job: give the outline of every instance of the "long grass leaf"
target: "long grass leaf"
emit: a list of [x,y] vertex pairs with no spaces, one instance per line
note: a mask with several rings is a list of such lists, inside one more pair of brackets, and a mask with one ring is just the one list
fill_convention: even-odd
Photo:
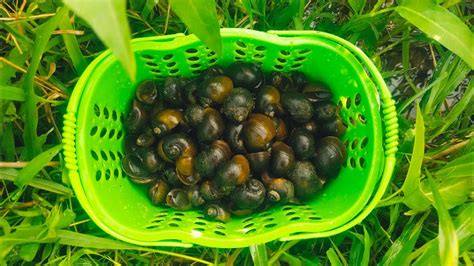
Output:
[[204,42],[207,46],[218,54],[222,54],[222,42],[220,34],[219,23],[217,17],[215,1],[211,0],[169,0],[172,9],[191,31],[193,33]]
[[434,201],[434,205],[436,209],[438,214],[439,226],[439,249],[441,264],[444,265],[458,265],[458,260],[459,250],[458,241],[455,229],[451,218],[447,208],[441,197],[440,193],[429,171],[425,169],[431,189],[432,189]]
[[0,100],[5,100],[20,101],[24,101],[25,99],[25,95],[24,90],[21,89],[16,87],[4,85],[0,85]]
[[[64,195],[72,195],[72,190],[69,188],[55,182],[44,179],[36,178],[32,178],[27,184],[27,185],[43,190],[48,191],[52,193]],[[0,179],[7,180],[14,182],[16,180],[19,171],[15,169],[0,169]]]
[[432,38],[437,41],[456,54],[469,64],[471,68],[474,68],[474,54],[472,50],[474,46],[474,40],[473,33],[469,30],[468,26],[463,23],[460,18],[437,4],[431,0],[405,0],[395,9],[399,14],[422,31]]
[[23,186],[29,182],[40,170],[44,168],[47,163],[51,161],[62,148],[62,145],[57,145],[45,151],[37,156],[24,167],[24,168],[19,171],[18,176],[15,180],[15,184],[18,186]]
[[129,75],[131,80],[135,80],[136,66],[135,58],[132,52],[131,45],[131,37],[129,25],[126,16],[126,0],[102,0],[98,1],[90,0],[63,0],[64,4],[67,6],[90,25],[99,38],[105,45],[111,49]]
[[268,265],[268,258],[267,254],[266,245],[264,244],[260,244],[262,245],[251,245],[249,248],[250,253],[252,257],[253,263],[254,265],[259,266],[264,266]]
[[[84,71],[87,66],[87,62],[84,57],[81,51],[76,35],[70,34],[64,34],[62,35],[64,42],[65,46],[73,65],[74,69],[80,74]],[[61,21],[60,25],[60,29],[65,30],[73,30],[73,26],[71,25],[69,17],[65,16],[63,20]]]
[[402,189],[404,193],[403,201],[407,206],[416,211],[423,211],[429,207],[429,200],[424,197],[420,190],[420,186],[421,168],[423,161],[424,154],[425,136],[425,129],[423,117],[418,104],[417,105],[417,109],[415,129],[415,137],[413,150],[409,167],[405,180],[402,186]]
[[34,85],[33,80],[40,63],[43,53],[44,53],[53,30],[57,28],[60,22],[67,13],[67,8],[61,8],[56,14],[56,15],[37,28],[35,33],[36,37],[33,50],[32,52],[31,61],[24,79],[23,87],[25,92],[25,99],[23,117],[23,121],[25,121],[25,126],[23,136],[27,152],[28,159],[32,159],[42,151],[41,145],[37,133],[38,118],[37,103],[37,96],[34,90]]

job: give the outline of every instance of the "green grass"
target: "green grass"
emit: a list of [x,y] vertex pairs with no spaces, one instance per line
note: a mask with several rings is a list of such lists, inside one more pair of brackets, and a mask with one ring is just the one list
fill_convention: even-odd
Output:
[[[99,38],[126,62],[130,60],[127,48],[129,38],[121,16],[112,15],[124,7],[111,5],[103,13],[106,22],[97,26],[70,12],[57,0],[32,1],[10,0],[0,2],[0,260],[4,264],[28,264],[32,262],[42,264],[174,264],[205,263],[225,265],[271,264],[276,265],[410,265],[472,265],[473,212],[474,140],[473,120],[474,116],[472,70],[473,62],[472,47],[473,41],[472,26],[474,5],[469,1],[405,1],[399,6],[391,1],[299,1],[225,0],[217,1],[217,21],[221,27],[240,27],[265,31],[273,29],[314,29],[333,33],[356,44],[373,59],[391,89],[396,100],[401,130],[397,166],[390,187],[376,209],[359,225],[343,233],[327,238],[273,243],[241,249],[215,249],[203,247],[181,248],[148,248],[135,246],[112,239],[97,227],[86,215],[75,198],[63,169],[62,154],[57,155],[61,141],[62,116],[75,83],[87,64],[106,48]],[[175,14],[166,1],[141,0],[127,2],[126,11],[132,38],[186,32],[187,28]],[[186,23],[195,23],[193,30],[219,50],[215,32],[208,35],[199,26],[200,15],[211,16],[204,10],[183,18],[182,1],[171,1],[172,6]],[[106,31],[117,32],[117,37],[110,39],[101,38]],[[73,0],[67,0],[69,7],[81,15]]]

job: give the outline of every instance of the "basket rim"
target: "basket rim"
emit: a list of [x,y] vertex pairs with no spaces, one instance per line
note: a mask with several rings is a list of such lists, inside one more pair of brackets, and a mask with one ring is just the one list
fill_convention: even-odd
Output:
[[[365,218],[376,205],[384,193],[392,174],[395,162],[395,153],[397,149],[398,141],[398,125],[396,119],[396,113],[394,105],[390,92],[380,74],[368,57],[358,48],[352,44],[336,36],[324,32],[308,31],[281,31],[257,32],[252,30],[236,29],[220,29],[224,33],[240,33],[244,32],[254,34],[269,35],[269,34],[283,37],[326,38],[340,44],[351,52],[367,66],[368,70],[374,79],[375,88],[379,89],[381,97],[383,118],[382,128],[385,129],[384,147],[385,153],[383,173],[375,187],[371,198],[364,208],[349,221],[342,225],[331,230],[315,233],[303,233],[280,238],[282,240],[302,239],[329,236],[343,231],[357,224]],[[173,246],[189,247],[193,244],[177,241],[164,241],[162,240],[153,242],[143,241],[138,241],[117,233],[101,222],[92,209],[92,205],[86,196],[79,176],[75,145],[76,143],[75,135],[76,119],[76,113],[89,77],[94,71],[111,53],[108,49],[95,59],[87,68],[76,85],[76,89],[74,90],[67,108],[67,113],[65,117],[64,135],[66,167],[74,190],[82,206],[97,225],[112,236],[125,240],[131,243],[142,245]],[[132,41],[136,44],[143,42],[158,41],[162,42],[184,37],[184,33],[164,36],[140,38]],[[245,243],[241,243],[236,246],[245,246]]]

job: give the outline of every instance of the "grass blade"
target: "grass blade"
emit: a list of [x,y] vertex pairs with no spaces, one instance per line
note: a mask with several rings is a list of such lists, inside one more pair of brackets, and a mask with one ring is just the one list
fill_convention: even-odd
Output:
[[[52,193],[64,195],[72,195],[72,190],[69,188],[57,183],[44,179],[36,178],[32,178],[27,184],[27,185],[43,190],[48,191]],[[14,182],[15,181],[17,176],[18,176],[18,171],[14,169],[0,169],[0,179],[7,180]]]
[[0,86],[0,100],[5,100],[20,101],[24,101],[25,99],[25,94],[23,90],[19,88],[11,86],[1,85]]
[[23,87],[25,92],[25,98],[26,100],[24,104],[23,121],[26,121],[23,136],[27,152],[28,159],[32,159],[42,151],[41,145],[37,134],[38,118],[37,104],[38,98],[34,90],[34,84],[33,80],[40,63],[43,54],[47,46],[53,30],[57,28],[60,22],[67,13],[67,8],[61,8],[56,14],[56,15],[37,28],[36,33],[36,39],[32,53],[31,61],[24,79]]
[[413,223],[414,218],[406,224],[399,238],[396,240],[385,254],[381,262],[381,265],[409,265],[409,255],[412,251],[417,241],[421,231],[423,227],[423,223],[428,215],[427,211],[417,223]]
[[334,249],[335,248],[329,248],[326,253],[327,256],[332,266],[343,266],[343,264],[342,262],[336,253]]
[[425,169],[431,189],[432,189],[434,201],[434,205],[436,209],[438,214],[439,226],[439,249],[441,264],[444,265],[457,265],[458,261],[459,250],[458,241],[455,229],[451,218],[449,214],[448,210],[445,205],[429,171]]
[[436,4],[435,1],[429,0],[404,0],[401,5],[396,8],[396,11],[404,18],[432,38],[440,43],[459,56],[473,68],[474,68],[474,53],[472,53],[472,47],[474,47],[474,37],[467,25],[462,22],[461,19],[446,9]]
[[169,0],[172,9],[191,31],[193,33],[204,42],[207,46],[218,54],[222,54],[222,44],[219,27],[219,23],[217,19],[216,6],[215,1],[211,0]]
[[132,52],[130,39],[131,37],[129,25],[126,16],[126,0],[102,0],[98,1],[88,0],[83,1],[79,0],[63,0],[64,4],[87,22],[105,45],[111,49],[129,75],[131,80],[135,80],[136,68],[135,58]]
[[268,258],[267,254],[266,245],[264,244],[260,244],[262,245],[251,245],[249,248],[250,252],[254,265],[259,266],[264,266],[268,265]]
[[[75,34],[64,34],[62,35],[66,49],[73,64],[74,69],[80,74],[84,71],[88,64],[83,55],[80,49],[80,47]],[[73,30],[69,17],[65,16],[63,20],[60,23],[60,29],[65,30]]]
[[409,167],[405,181],[401,189],[404,193],[404,197],[403,201],[407,206],[416,211],[422,211],[427,209],[430,204],[428,199],[424,197],[420,190],[420,184],[421,168],[423,161],[424,154],[425,136],[425,128],[422,114],[419,106],[417,103],[417,109],[415,129],[415,135],[414,146]]
[[47,163],[51,161],[62,148],[62,145],[57,145],[38,155],[33,160],[29,162],[27,166],[20,170],[16,179],[15,180],[15,184],[20,187],[26,185],[40,170],[44,168]]

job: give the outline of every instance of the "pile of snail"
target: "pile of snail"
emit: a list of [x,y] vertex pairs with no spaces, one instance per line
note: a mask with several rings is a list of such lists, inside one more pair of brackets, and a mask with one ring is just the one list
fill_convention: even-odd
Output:
[[195,208],[203,209],[208,218],[227,222],[232,215],[245,215],[267,209],[276,204],[301,203],[314,197],[327,181],[336,177],[347,157],[347,150],[339,138],[347,129],[340,119],[337,106],[331,102],[332,94],[327,85],[321,82],[309,82],[302,72],[281,73],[275,72],[265,75],[257,64],[235,62],[225,69],[215,66],[206,70],[197,78],[168,77],[162,82],[147,79],[139,84],[130,112],[124,121],[127,134],[125,142],[125,155],[122,161],[123,170],[134,183],[148,185],[149,196],[152,203],[180,210]]

